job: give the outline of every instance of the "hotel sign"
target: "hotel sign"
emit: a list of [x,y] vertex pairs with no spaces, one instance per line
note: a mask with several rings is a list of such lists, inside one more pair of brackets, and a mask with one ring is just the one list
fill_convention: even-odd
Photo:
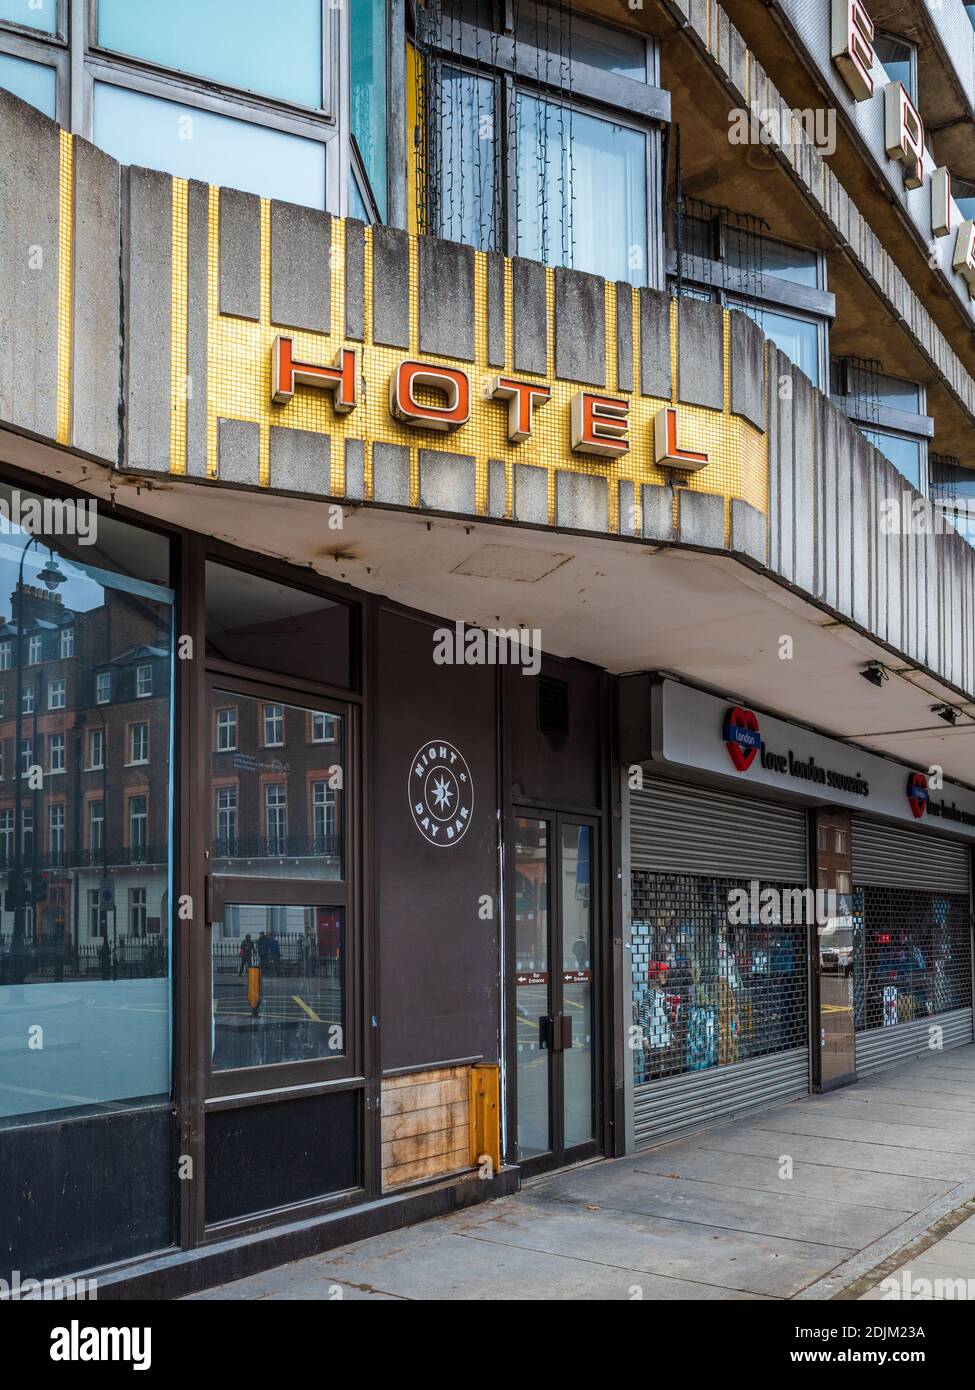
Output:
[[[504,375],[488,377],[484,390],[478,394],[466,369],[406,357],[397,364],[386,383],[391,418],[408,427],[445,432],[456,430],[470,422],[474,409],[504,409],[508,442],[515,445],[532,438],[536,415],[551,401],[552,389],[547,383]],[[272,348],[271,397],[274,404],[290,403],[299,385],[327,391],[337,414],[351,414],[359,404],[359,365],[357,349],[343,347],[329,365],[297,361],[291,336],[277,335]],[[579,390],[571,399],[569,444],[575,453],[607,458],[620,458],[631,450],[629,401],[590,390]],[[688,446],[682,435],[683,414],[678,406],[660,408],[655,417],[648,445],[654,465],[695,472],[709,465],[709,452]]]
[[[872,73],[876,60],[873,44],[874,24],[861,0],[831,0],[831,53],[833,61],[856,102],[865,101],[875,96],[875,85]],[[884,87],[884,142],[887,155],[902,164],[904,187],[909,190],[923,187],[925,144],[923,119],[901,81],[890,81]],[[947,166],[938,166],[931,175],[931,236],[938,237],[949,235],[952,229],[951,177]],[[975,221],[963,220],[957,226],[951,261],[952,268],[966,283],[970,298],[975,299]]]

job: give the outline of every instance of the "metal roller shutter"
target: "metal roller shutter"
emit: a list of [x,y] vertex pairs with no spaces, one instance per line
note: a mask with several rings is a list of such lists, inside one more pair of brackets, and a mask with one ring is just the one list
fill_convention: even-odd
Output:
[[806,815],[802,809],[708,788],[645,777],[643,789],[630,791],[631,867],[656,872],[678,872],[737,879],[753,879],[806,884],[808,880],[806,826]]
[[853,884],[926,889],[942,893],[949,892],[968,893],[970,884],[969,850],[965,844],[918,830],[907,830],[854,816],[852,823]]
[[751,1111],[767,1108],[807,1094],[810,1086],[808,1048],[800,1048],[727,1066],[665,1078],[636,1087],[634,1094],[634,1142],[638,1149],[675,1138],[711,1124],[729,1120]]
[[930,1039],[932,1026],[937,1025],[943,1030],[942,1043],[944,1050],[964,1045],[973,1041],[973,1012],[971,1007],[921,1019],[891,1027],[881,1027],[857,1034],[855,1048],[857,1073],[860,1077],[924,1055],[930,1055],[931,1046]]

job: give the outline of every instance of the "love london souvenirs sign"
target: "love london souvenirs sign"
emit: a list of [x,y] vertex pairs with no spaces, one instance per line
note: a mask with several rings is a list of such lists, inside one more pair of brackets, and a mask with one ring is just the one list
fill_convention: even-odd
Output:
[[671,680],[661,680],[652,692],[653,759],[732,777],[743,786],[774,788],[822,804],[835,804],[939,829],[975,840],[975,792],[952,783],[934,786],[935,779],[906,765],[772,717]]
[[[406,357],[394,368],[388,383],[389,410],[393,418],[408,427],[446,432],[466,426],[475,407],[505,410],[509,443],[516,444],[531,438],[536,415],[552,398],[551,386],[504,374],[489,378],[483,402],[473,391],[470,375],[462,369]],[[291,336],[278,335],[272,347],[272,401],[283,405],[291,400],[298,385],[319,388],[331,394],[334,411],[342,416],[355,411],[359,403],[359,366],[357,349],[343,346],[330,365],[296,360]],[[570,445],[576,453],[616,459],[630,452],[629,404],[622,399],[582,389],[572,397],[570,415]],[[695,472],[709,465],[709,453],[685,446],[679,406],[664,406],[654,417],[651,445],[655,465]]]

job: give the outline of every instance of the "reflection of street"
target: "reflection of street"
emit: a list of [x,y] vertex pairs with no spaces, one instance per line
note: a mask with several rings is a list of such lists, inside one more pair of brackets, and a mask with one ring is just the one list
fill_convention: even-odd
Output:
[[255,1013],[249,1005],[246,976],[218,976],[213,986],[214,1058],[219,1067],[256,1065],[276,1061],[341,1054],[345,1050],[341,1034],[330,1034],[331,1029],[342,1024],[342,1000],[341,981],[333,978],[278,977],[262,972],[261,1001]]
[[822,1082],[827,1085],[831,1080],[850,1074],[854,1070],[853,1011],[853,982],[850,976],[820,974],[820,1018],[821,1030]]

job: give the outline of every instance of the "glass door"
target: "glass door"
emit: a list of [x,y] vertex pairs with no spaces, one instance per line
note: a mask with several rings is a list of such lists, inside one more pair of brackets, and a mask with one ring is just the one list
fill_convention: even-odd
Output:
[[514,958],[512,1024],[517,1123],[517,1161],[540,1168],[558,1165],[595,1146],[594,1069],[594,826],[566,816],[523,814],[514,818]]

